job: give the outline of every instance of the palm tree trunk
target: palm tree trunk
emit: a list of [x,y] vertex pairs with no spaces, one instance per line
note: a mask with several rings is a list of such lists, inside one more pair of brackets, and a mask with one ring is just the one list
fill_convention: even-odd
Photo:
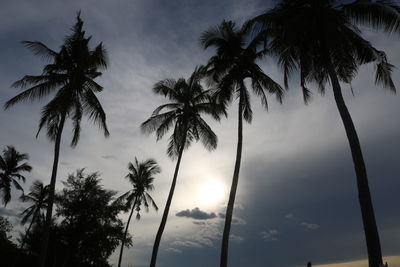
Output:
[[35,211],[31,221],[27,230],[22,241],[20,248],[20,250],[22,250],[26,242],[27,237],[33,224],[33,223],[37,216],[37,212],[39,211]]
[[127,236],[128,228],[131,220],[132,214],[133,216],[134,208],[135,208],[137,199],[135,199],[135,201],[132,207],[127,223],[124,235],[124,237],[121,243],[121,248],[119,257],[118,266],[119,267],[121,266],[123,251],[124,246],[126,237]]
[[332,84],[333,91],[336,104],[343,122],[346,133],[351,150],[357,181],[358,195],[361,211],[368,253],[369,267],[380,267],[383,263],[380,242],[371,196],[368,183],[367,173],[358,136],[356,130],[349,112],[344,101],[337,75],[332,63],[330,57],[327,57],[327,68]]
[[181,145],[177,161],[173,178],[169,193],[164,211],[160,225],[156,235],[155,241],[153,247],[152,255],[151,260],[150,267],[155,267],[156,265],[157,256],[160,243],[161,239],[167,220],[170,207],[176,184],[179,169],[182,156],[185,147],[185,143],[187,134],[187,130],[185,130],[183,141],[183,144]]
[[52,216],[53,205],[54,201],[55,189],[56,180],[59,157],[61,138],[65,120],[66,115],[67,114],[63,113],[58,127],[56,139],[55,141],[54,158],[52,171],[49,191],[47,211],[46,214],[46,220],[44,226],[44,231],[39,258],[39,267],[45,267],[47,253],[48,243],[50,232]]
[[235,199],[238,184],[241,161],[242,147],[243,137],[242,133],[243,129],[243,117],[242,113],[243,113],[241,101],[240,100],[238,110],[238,138],[236,158],[230,193],[226,212],[224,229],[223,233],[222,242],[221,252],[220,267],[227,267],[228,257],[228,253],[229,237],[232,219]]

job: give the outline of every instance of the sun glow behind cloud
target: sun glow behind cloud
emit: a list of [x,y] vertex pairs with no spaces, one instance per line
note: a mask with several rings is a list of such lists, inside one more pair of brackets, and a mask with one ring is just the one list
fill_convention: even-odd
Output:
[[222,202],[225,198],[225,191],[226,193],[225,185],[219,181],[215,179],[211,179],[202,185],[200,185],[197,191],[197,199],[202,206],[213,206],[218,204]]

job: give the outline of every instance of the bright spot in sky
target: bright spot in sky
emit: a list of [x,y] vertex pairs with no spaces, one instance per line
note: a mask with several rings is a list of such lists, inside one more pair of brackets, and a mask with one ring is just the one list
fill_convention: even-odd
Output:
[[209,205],[216,204],[223,200],[225,197],[225,187],[226,186],[217,180],[213,179],[207,182],[199,187],[197,196],[200,203],[204,205]]

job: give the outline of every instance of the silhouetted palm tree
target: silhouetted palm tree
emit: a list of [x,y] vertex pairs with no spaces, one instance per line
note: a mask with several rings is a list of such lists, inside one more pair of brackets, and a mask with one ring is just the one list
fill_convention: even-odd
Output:
[[136,210],[137,214],[136,217],[138,221],[140,219],[140,215],[141,205],[143,204],[147,213],[149,209],[149,205],[150,203],[157,212],[158,208],[153,199],[148,192],[154,189],[153,183],[155,175],[161,172],[161,170],[157,163],[154,159],[149,159],[145,161],[139,162],[136,157],[133,165],[131,162],[127,165],[130,172],[126,177],[134,188],[130,190],[121,196],[118,200],[124,201],[127,210],[131,210],[126,226],[124,237],[121,243],[121,248],[119,258],[118,267],[122,266],[121,265],[124,245],[128,231],[129,224],[134,211]]
[[391,77],[392,65],[387,62],[385,53],[376,49],[361,35],[361,30],[357,27],[357,23],[377,29],[382,29],[387,32],[400,32],[400,7],[392,1],[381,0],[375,1],[355,1],[351,4],[343,5],[342,1],[320,0],[283,0],[273,9],[251,20],[249,24],[254,26],[253,30],[267,37],[263,38],[270,52],[277,57],[284,72],[286,86],[291,75],[296,72],[300,72],[300,80],[305,102],[311,96],[306,84],[310,82],[316,82],[321,92],[325,92],[326,83],[331,83],[336,104],[343,122],[350,146],[357,179],[359,198],[366,239],[370,267],[379,267],[382,263],[382,257],[379,237],[368,182],[366,169],[358,136],[350,114],[345,104],[341,89],[340,82],[349,83],[356,76],[359,66],[365,63],[376,62],[376,68],[375,82],[395,92],[395,87]]
[[21,163],[21,162],[29,159],[28,154],[24,153],[20,153],[12,146],[7,146],[3,151],[2,155],[0,155],[0,191],[2,194],[2,201],[5,207],[11,199],[11,187],[13,184],[15,188],[23,192],[23,188],[21,186],[18,181],[22,181],[25,182],[26,178],[20,173],[25,172],[30,172],[33,168],[26,162]]
[[280,85],[275,82],[267,75],[262,70],[257,64],[257,60],[265,54],[258,51],[260,43],[256,40],[247,43],[245,28],[238,29],[233,21],[223,21],[217,28],[204,32],[201,38],[201,42],[204,48],[215,47],[217,51],[215,56],[210,59],[208,65],[208,73],[214,81],[218,83],[218,88],[215,94],[217,100],[225,105],[231,102],[234,97],[238,99],[238,140],[236,158],[230,193],[226,213],[221,252],[220,267],[227,267],[229,236],[234,206],[235,199],[238,183],[241,160],[243,136],[242,137],[243,125],[243,119],[251,124],[252,116],[252,112],[250,100],[250,93],[247,88],[245,80],[250,79],[252,90],[260,98],[263,105],[267,108],[268,106],[265,91],[275,95],[280,103],[284,92]]
[[[153,248],[150,266],[154,267],[156,263],[157,254],[163,232],[166,224],[169,211],[176,184],[179,168],[184,149],[189,147],[192,141],[201,141],[207,150],[211,150],[215,149],[217,145],[217,137],[210,127],[201,116],[203,114],[211,115],[215,120],[220,120],[220,114],[225,112],[222,106],[215,104],[210,98],[210,90],[204,90],[200,82],[203,77],[204,72],[202,67],[197,67],[189,79],[167,79],[157,82],[153,88],[154,93],[163,95],[173,102],[169,103],[160,106],[154,110],[152,116],[141,125],[142,131],[146,133],[156,132],[157,140],[161,139],[172,126],[173,132],[170,138],[167,153],[172,159],[177,158],[177,161],[171,186],[159,228],[157,232]],[[163,114],[159,112],[166,110]]]
[[47,205],[49,192],[49,185],[44,186],[42,182],[38,180],[35,180],[30,188],[30,192],[26,195],[23,195],[19,198],[24,202],[29,202],[33,204],[25,209],[21,214],[23,217],[21,223],[24,224],[30,219],[31,220],[29,226],[21,243],[20,249],[23,248],[30,230],[32,226],[35,222],[41,215],[43,218],[43,211],[47,209]]
[[55,142],[54,160],[51,178],[45,228],[39,266],[44,267],[47,249],[53,205],[61,138],[65,120],[71,117],[73,124],[73,135],[71,146],[77,146],[81,130],[80,123],[82,118],[85,114],[103,130],[105,137],[109,135],[106,124],[106,115],[95,93],[102,92],[103,88],[93,80],[101,75],[100,71],[107,68],[107,54],[101,42],[93,49],[88,48],[91,37],[85,37],[85,31],[83,31],[83,23],[78,12],[76,24],[72,27],[72,34],[66,37],[64,43],[61,47],[59,52],[55,52],[42,43],[26,41],[24,43],[27,47],[32,49],[35,54],[50,60],[52,62],[45,66],[41,75],[35,76],[26,76],[12,85],[18,87],[24,88],[30,85],[34,85],[5,103],[5,109],[19,102],[40,100],[55,92],[54,98],[43,107],[38,133],[45,126],[50,140]]

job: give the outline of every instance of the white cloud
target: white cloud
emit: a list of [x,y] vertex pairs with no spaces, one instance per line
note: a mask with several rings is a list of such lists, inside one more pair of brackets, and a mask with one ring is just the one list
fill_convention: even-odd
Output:
[[192,241],[175,241],[171,243],[171,245],[185,247],[200,248],[204,247],[200,244]]
[[278,237],[279,233],[280,234],[278,230],[274,229],[270,229],[270,230],[260,232],[260,235],[264,241],[275,241],[279,240]]
[[311,231],[320,228],[320,225],[312,223],[302,222],[300,225],[305,227],[306,229],[307,230]]
[[288,219],[293,219],[294,217],[295,216],[291,213],[289,213],[285,215],[285,218]]
[[235,235],[231,234],[229,238],[231,238],[229,239],[238,243],[240,243],[244,241],[244,237],[243,236]]
[[182,251],[178,249],[174,248],[169,248],[165,249],[165,251],[173,253],[182,253]]

